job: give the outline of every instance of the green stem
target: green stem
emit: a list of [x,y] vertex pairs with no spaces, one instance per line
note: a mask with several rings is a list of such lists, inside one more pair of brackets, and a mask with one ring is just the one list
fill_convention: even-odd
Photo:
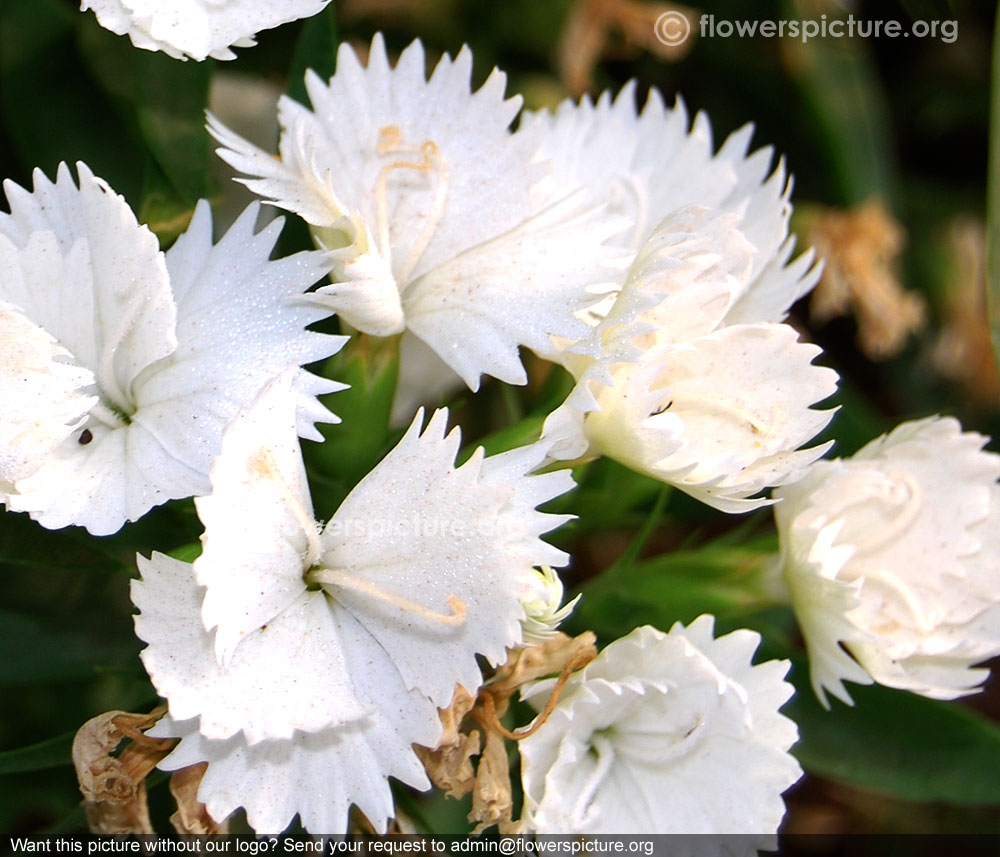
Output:
[[998,8],[993,46],[989,159],[989,169],[987,213],[987,300],[989,323],[995,359],[1000,366],[1000,2]]

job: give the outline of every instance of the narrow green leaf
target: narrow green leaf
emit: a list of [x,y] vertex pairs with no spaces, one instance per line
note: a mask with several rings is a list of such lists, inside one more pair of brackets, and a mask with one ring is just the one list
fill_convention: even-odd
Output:
[[37,167],[53,178],[57,163],[83,161],[132,201],[137,200],[140,176],[134,160],[126,155],[135,142],[131,128],[124,122],[113,100],[87,73],[81,73],[75,27],[97,25],[92,15],[82,15],[68,4],[51,0],[4,0],[0,5],[0,117],[9,146],[19,159],[25,175]]
[[1000,3],[998,5],[993,45],[989,158],[988,204],[987,225],[987,293],[990,329],[995,358],[1000,366]]
[[835,702],[829,712],[820,706],[808,682],[808,668],[802,659],[795,660],[791,679],[798,689],[794,698],[782,710],[799,725],[801,740],[792,750],[807,771],[824,777],[910,801],[979,805],[1000,803],[1000,728],[956,702],[940,702],[914,694],[877,686],[851,686],[854,708]]
[[90,679],[105,669],[134,667],[139,643],[129,643],[127,649],[122,644],[98,646],[81,635],[62,632],[42,626],[30,618],[5,611],[0,611],[0,686],[39,684]]
[[7,566],[70,571],[78,574],[87,572],[105,574],[126,572],[130,573],[134,567],[134,553],[117,552],[113,541],[93,538],[81,529],[71,527],[56,531],[46,530],[26,515],[7,511],[0,515],[0,567]]
[[[844,205],[856,205],[877,194],[891,206],[895,196],[895,172],[888,119],[891,113],[870,46],[861,38],[826,39],[818,38],[806,41],[789,39],[783,43],[789,72],[798,85],[814,116],[818,128],[817,141],[823,144]],[[784,9],[787,17],[810,18],[811,5],[803,0],[785,0]]]
[[24,747],[0,752],[0,775],[6,775],[43,770],[71,764],[71,748],[75,733],[70,732]]
[[185,545],[170,551],[169,554],[172,558],[188,563],[192,563],[201,555],[202,549],[202,545],[200,541],[192,544]]
[[334,73],[338,34],[334,5],[330,4],[320,13],[304,20],[292,57],[292,61],[289,69],[288,88],[289,96],[303,104],[308,104],[308,96],[305,88],[304,77],[306,70],[312,68],[324,81]]
[[328,443],[304,445],[303,452],[309,471],[315,509],[320,516],[332,514],[346,495],[384,456],[401,432],[389,426],[391,410],[397,380],[397,357],[391,344],[381,347],[373,340],[354,341],[345,351],[328,360],[323,369],[324,375],[350,385],[349,389],[333,394],[326,404],[343,420],[340,424],[319,426]]
[[496,431],[464,447],[458,457],[458,463],[464,463],[476,449],[482,447],[487,455],[494,455],[524,445],[531,443],[538,439],[544,420],[544,416],[529,416],[512,425]]
[[179,195],[190,204],[208,195],[211,160],[210,138],[205,128],[205,117],[212,64],[208,62],[178,62],[159,52],[139,51],[137,55],[136,101],[139,125],[144,139],[155,159]]
[[741,624],[735,619],[774,605],[778,601],[771,582],[772,545],[769,538],[744,545],[711,544],[695,550],[680,550],[642,561],[634,561],[633,550],[628,551],[623,559],[585,585],[574,624],[590,628],[606,639],[620,636],[638,625],[649,624],[666,631],[676,621],[689,622],[705,612],[720,617],[720,626],[732,627]]

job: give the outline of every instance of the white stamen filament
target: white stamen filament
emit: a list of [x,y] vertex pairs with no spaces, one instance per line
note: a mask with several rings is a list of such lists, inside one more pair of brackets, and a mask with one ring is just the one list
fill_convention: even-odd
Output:
[[700,741],[707,728],[707,719],[702,716],[696,716],[693,723],[682,732],[665,733],[664,731],[630,729],[619,737],[618,748],[622,755],[634,758],[637,762],[664,765],[675,761],[691,752],[692,746]]
[[467,615],[466,604],[455,595],[449,595],[446,601],[452,612],[448,614],[433,611],[417,603],[394,594],[358,577],[339,570],[321,568],[309,572],[306,576],[306,582],[310,584],[317,583],[355,591],[370,596],[427,621],[449,627],[456,627],[464,623]]
[[[905,584],[895,575],[881,567],[876,575],[870,576],[865,583],[876,589],[882,587],[899,597],[909,611],[916,625],[918,631],[925,634],[934,631],[939,623],[925,611],[924,605],[919,602],[909,586]],[[895,623],[887,622],[884,629],[886,632],[899,626]]]
[[293,514],[307,540],[307,547],[303,562],[303,568],[309,568],[317,562],[323,551],[318,526],[312,515],[305,507],[300,498],[296,496],[278,467],[272,450],[264,448],[260,450],[250,461],[252,471],[271,482],[278,491],[282,499]]
[[630,175],[623,175],[618,177],[622,185],[633,197],[635,205],[635,224],[632,235],[631,246],[640,247],[648,235],[646,235],[648,214],[645,194],[634,176]]
[[[704,411],[721,415],[727,418],[734,417],[740,421],[747,423],[754,434],[763,434],[766,430],[766,426],[755,418],[751,418],[744,410],[738,407],[717,399],[703,399],[697,402],[697,407]],[[654,416],[663,411],[657,411],[649,416]],[[676,400],[667,399],[672,405]]]
[[[124,310],[118,318],[114,330],[105,338],[97,376],[98,384],[102,391],[123,414],[132,414],[133,401],[119,385],[114,370],[114,358],[119,351],[122,343],[136,325],[138,315],[143,306],[137,299],[129,299]],[[119,420],[116,424],[120,425],[123,421]]]
[[597,762],[593,770],[587,778],[580,793],[574,803],[570,818],[578,820],[582,825],[586,819],[587,809],[595,794],[606,778],[615,760],[615,752],[613,744],[606,736],[595,733],[591,736],[590,742],[597,755]]
[[392,265],[391,239],[388,212],[387,186],[390,175],[394,171],[408,169],[423,173],[435,173],[433,201],[423,228],[395,277],[401,289],[413,271],[429,244],[434,232],[444,213],[449,181],[447,168],[436,142],[426,140],[417,148],[404,144],[400,127],[392,125],[380,129],[380,138],[376,150],[379,155],[400,154],[419,154],[421,160],[397,160],[383,166],[376,179],[375,187],[377,224],[379,249],[388,266]]

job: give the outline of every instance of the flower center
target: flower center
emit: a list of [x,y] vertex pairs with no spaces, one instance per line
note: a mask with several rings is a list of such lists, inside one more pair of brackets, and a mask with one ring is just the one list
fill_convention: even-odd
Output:
[[345,570],[328,568],[320,564],[323,550],[319,527],[312,514],[281,472],[272,449],[263,447],[249,458],[249,469],[254,476],[270,484],[280,495],[287,509],[291,512],[306,540],[306,549],[302,557],[303,569],[303,581],[307,589],[313,591],[323,590],[326,595],[336,601],[337,590],[347,590],[360,593],[429,622],[449,627],[456,627],[466,622],[467,610],[464,601],[455,595],[447,595],[446,602],[450,612],[446,613],[436,611],[384,589]]
[[[877,515],[871,515],[872,520],[879,522],[870,526],[866,537],[855,541],[857,554],[873,553],[886,545],[896,542],[904,532],[910,528],[918,516],[922,506],[922,491],[919,483],[910,474],[889,474],[872,488],[876,495],[872,502],[878,506]],[[859,510],[860,513],[871,514],[866,510]]]

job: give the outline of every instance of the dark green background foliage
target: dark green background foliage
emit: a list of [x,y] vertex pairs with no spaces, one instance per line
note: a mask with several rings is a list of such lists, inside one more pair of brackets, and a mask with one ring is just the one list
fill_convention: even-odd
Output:
[[[630,77],[661,90],[709,113],[718,141],[747,121],[756,123],[755,145],[773,144],[795,176],[794,203],[851,206],[879,194],[909,233],[901,279],[930,302],[930,325],[897,358],[874,365],[856,350],[852,320],[809,331],[843,375],[839,413],[828,433],[845,455],[904,418],[940,413],[956,414],[969,429],[1000,432],[996,408],[970,408],[956,386],[935,374],[928,359],[953,267],[944,236],[955,217],[985,218],[993,4],[971,0],[851,3],[859,17],[909,20],[957,19],[960,37],[950,45],[934,39],[822,40],[794,44],[762,39],[701,39],[680,62],[668,62],[612,36],[613,50],[593,70],[597,88],[617,89]],[[881,688],[856,689],[857,707],[822,710],[811,693],[800,639],[791,612],[772,598],[769,576],[776,543],[769,513],[726,517],[606,460],[578,469],[578,490],[553,506],[578,517],[552,538],[574,555],[567,585],[585,596],[568,630],[594,629],[604,644],[645,622],[664,628],[712,611],[721,630],[750,626],[764,635],[761,657],[791,657],[798,694],[785,711],[799,722],[803,737],[795,752],[811,776],[789,795],[791,830],[976,831],[995,829],[1000,817],[1000,693],[995,684],[970,704],[944,704]],[[536,108],[566,95],[555,70],[554,52],[572,0],[509,0],[503,3],[429,0],[377,14],[360,1],[260,36],[260,44],[231,63],[185,63],[140,50],[101,28],[71,0],[1,0],[0,13],[0,175],[28,187],[35,167],[52,176],[59,161],[84,161],[124,196],[167,246],[182,230],[197,198],[219,199],[224,183],[202,122],[213,76],[221,71],[264,78],[303,99],[302,71],[310,66],[329,76],[338,38],[364,43],[380,28],[395,52],[420,35],[432,54],[470,44],[479,81],[497,64],[509,73],[509,86]],[[68,752],[72,734],[86,719],[110,709],[149,710],[157,700],[137,657],[128,590],[137,549],[196,556],[200,525],[190,501],[163,506],[111,538],[97,539],[76,528],[48,533],[21,514],[0,513],[0,829],[8,833],[75,830],[84,824]],[[353,387],[329,400],[344,423],[326,428],[327,444],[306,444],[317,513],[327,518],[358,479],[374,465],[399,436],[386,426],[396,368],[386,354],[358,349],[333,358],[323,370]],[[522,390],[489,383],[478,396],[460,395],[449,402],[469,444],[483,441],[492,452],[528,440],[568,389],[567,376],[534,364],[535,382]],[[785,18],[835,9],[820,0],[765,3],[705,1],[696,10],[723,18]],[[419,822],[442,832],[463,830],[463,806],[449,799],[400,796],[403,807]],[[162,783],[151,789],[157,824],[165,830],[168,801]],[[281,251],[305,248],[306,232],[289,223]],[[808,328],[807,314],[797,309],[794,321]]]

